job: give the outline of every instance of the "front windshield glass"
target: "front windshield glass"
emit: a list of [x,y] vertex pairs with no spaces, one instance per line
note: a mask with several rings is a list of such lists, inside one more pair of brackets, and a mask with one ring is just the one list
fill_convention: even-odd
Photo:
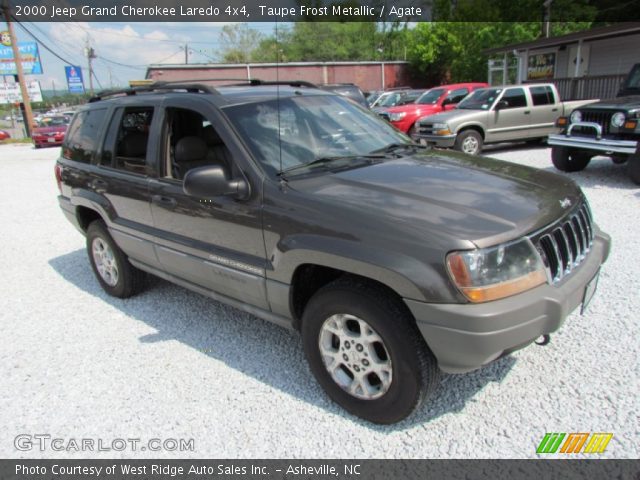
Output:
[[631,72],[629,75],[628,81],[625,87],[629,89],[640,89],[640,66],[636,66]]
[[489,110],[498,96],[502,91],[502,89],[490,88],[488,89],[482,89],[474,91],[458,104],[457,109],[483,110]]
[[401,98],[401,94],[398,93],[394,93],[389,95],[385,97],[379,102],[378,102],[377,106],[382,107],[390,107],[394,106],[398,103]]
[[250,103],[226,107],[224,111],[232,123],[246,141],[252,152],[265,168],[271,174],[327,157],[355,157],[369,154],[393,144],[411,144],[410,139],[376,115],[346,99],[336,95],[311,95],[277,99],[256,103]]
[[417,104],[435,104],[445,91],[444,89],[431,89],[426,92],[419,97],[415,102]]

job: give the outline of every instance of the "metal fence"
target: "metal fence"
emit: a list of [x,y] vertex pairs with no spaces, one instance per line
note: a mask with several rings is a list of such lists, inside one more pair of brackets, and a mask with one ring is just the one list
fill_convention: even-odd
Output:
[[618,75],[608,75],[592,76],[573,78],[556,78],[550,81],[556,85],[562,99],[567,100],[598,99],[602,99],[615,97],[622,83],[626,79],[626,74],[620,74]]

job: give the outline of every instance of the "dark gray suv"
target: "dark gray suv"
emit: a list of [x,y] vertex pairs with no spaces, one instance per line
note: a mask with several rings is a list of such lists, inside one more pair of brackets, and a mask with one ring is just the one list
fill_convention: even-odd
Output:
[[74,115],[56,169],[60,204],[66,217],[86,236],[89,260],[100,284],[111,296],[128,297],[142,289],[145,274],[155,275],[278,324],[300,330],[311,370],[330,397],[350,412],[376,423],[395,423],[410,414],[438,383],[438,372],[469,372],[553,332],[578,305],[586,306],[594,292],[600,267],[609,254],[610,238],[596,227],[583,192],[566,177],[509,163],[420,147],[372,113],[343,97],[302,84],[267,84],[255,81],[249,85],[213,88],[200,85],[157,84],[96,97]]

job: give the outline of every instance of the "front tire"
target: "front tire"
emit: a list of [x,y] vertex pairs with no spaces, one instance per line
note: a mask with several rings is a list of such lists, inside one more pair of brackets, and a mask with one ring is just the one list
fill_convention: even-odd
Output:
[[454,150],[455,149],[464,153],[472,155],[478,155],[482,150],[483,145],[483,141],[482,137],[480,133],[474,130],[466,130],[457,135],[454,146]]
[[640,185],[640,154],[637,154],[628,156],[628,173],[630,178],[636,185]]
[[144,273],[136,268],[130,263],[122,250],[118,247],[109,233],[107,228],[102,220],[96,220],[89,225],[86,236],[87,251],[92,268],[101,286],[109,295],[120,298],[128,298],[140,292],[144,284]]
[[436,360],[428,348],[409,313],[401,302],[395,300],[384,288],[343,278],[323,287],[312,297],[304,311],[302,322],[302,335],[305,354],[313,374],[329,396],[350,413],[372,422],[382,424],[392,424],[409,416],[438,384],[439,373]]
[[559,170],[565,172],[576,172],[585,169],[591,158],[588,152],[564,147],[552,146],[552,164]]

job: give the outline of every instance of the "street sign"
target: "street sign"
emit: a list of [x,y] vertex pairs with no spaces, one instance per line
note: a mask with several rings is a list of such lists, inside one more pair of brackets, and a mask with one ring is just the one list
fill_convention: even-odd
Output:
[[[17,42],[24,74],[27,75],[42,74],[43,72],[37,42]],[[4,44],[0,46],[0,75],[17,75],[16,65],[11,46],[4,46]]]
[[[22,102],[22,96],[19,84],[17,83],[0,83],[0,104],[12,104],[18,102]],[[27,87],[31,102],[41,102],[43,99],[39,82],[37,81],[32,81],[27,84]]]
[[85,93],[84,87],[81,67],[77,66],[65,66],[65,73],[69,92],[73,94],[81,94]]

